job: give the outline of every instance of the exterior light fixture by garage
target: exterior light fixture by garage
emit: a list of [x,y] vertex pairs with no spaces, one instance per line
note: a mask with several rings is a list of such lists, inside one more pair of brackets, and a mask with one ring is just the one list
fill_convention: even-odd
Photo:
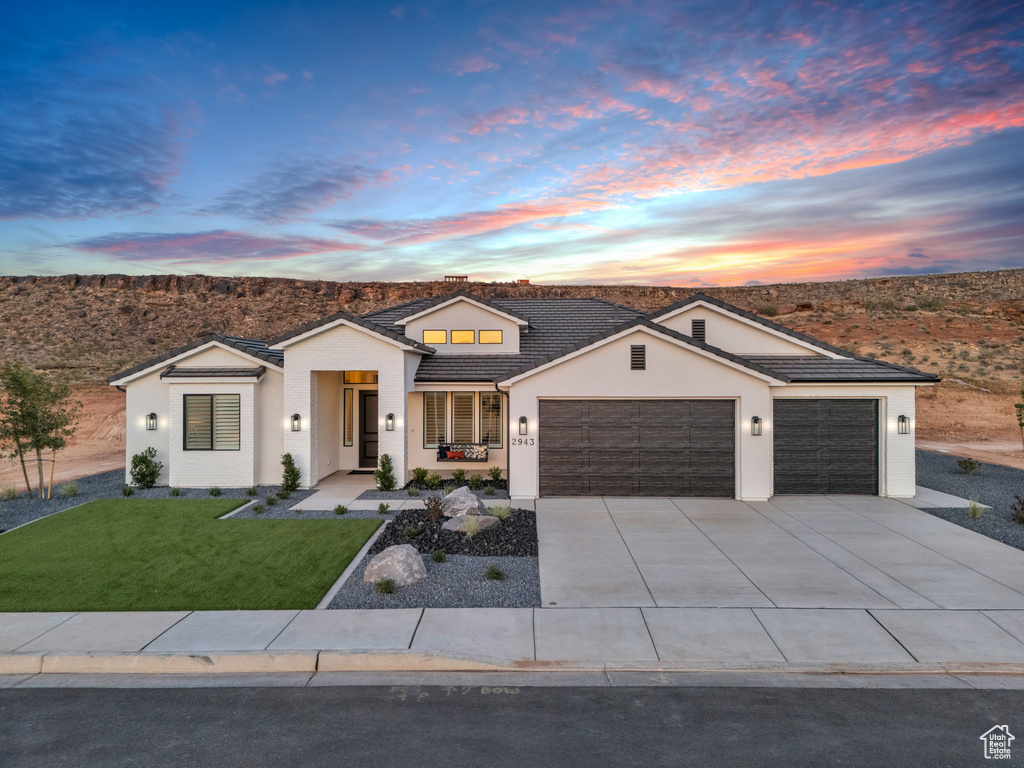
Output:
[[753,416],[751,420],[751,436],[762,436],[763,424],[762,419],[758,416]]
[[527,435],[527,417],[521,416],[519,419],[519,435]]
[[146,430],[153,431],[157,429],[157,414],[155,412],[149,413],[146,418]]
[[395,425],[395,418],[393,413],[388,413],[386,417],[386,423],[385,425],[386,431],[394,431]]
[[900,415],[898,418],[898,434],[910,434],[910,425],[909,418],[905,415]]
[[301,419],[300,414],[296,413],[291,416],[291,430],[296,432],[301,431]]

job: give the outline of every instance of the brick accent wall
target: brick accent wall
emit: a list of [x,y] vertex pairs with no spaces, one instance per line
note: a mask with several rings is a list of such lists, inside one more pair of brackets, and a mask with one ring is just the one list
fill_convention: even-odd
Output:
[[[169,445],[170,465],[169,482],[171,486],[186,487],[247,487],[255,483],[256,447],[255,383],[205,384],[197,383],[169,385],[170,395],[170,425]],[[183,450],[184,394],[238,394],[240,398],[240,451],[187,451]]]

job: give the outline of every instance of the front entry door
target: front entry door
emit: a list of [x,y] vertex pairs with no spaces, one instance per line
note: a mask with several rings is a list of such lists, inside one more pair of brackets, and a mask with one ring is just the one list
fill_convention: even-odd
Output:
[[374,391],[360,391],[360,428],[359,451],[359,466],[363,468],[376,467],[378,460],[378,393]]

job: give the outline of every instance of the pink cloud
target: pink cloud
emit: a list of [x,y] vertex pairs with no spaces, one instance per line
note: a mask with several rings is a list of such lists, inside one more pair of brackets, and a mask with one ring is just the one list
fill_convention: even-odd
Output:
[[289,76],[283,72],[277,71],[272,68],[268,68],[269,70],[268,74],[263,78],[266,85],[273,87],[282,82],[289,80]]
[[454,63],[454,70],[457,75],[461,76],[465,74],[476,73],[480,73],[500,69],[500,65],[488,59],[481,55],[475,55],[467,58],[457,59]]

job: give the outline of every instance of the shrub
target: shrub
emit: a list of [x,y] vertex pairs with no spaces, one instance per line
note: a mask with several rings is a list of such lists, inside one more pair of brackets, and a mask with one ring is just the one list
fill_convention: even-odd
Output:
[[7,485],[0,488],[0,498],[9,501],[15,500],[18,496],[18,492],[15,486],[11,485]]
[[250,486],[246,492],[247,496],[254,497],[258,495],[258,490],[257,486]]
[[425,511],[428,518],[432,523],[437,523],[440,519],[442,515],[442,502],[441,498],[434,496],[435,497],[430,497],[425,500]]
[[500,506],[495,506],[490,508],[490,515],[495,517],[504,522],[509,516],[511,512],[511,507],[507,505]]
[[463,529],[467,538],[471,539],[478,534],[480,530],[478,517],[475,515],[465,515],[463,518]]
[[374,471],[373,475],[377,485],[377,490],[382,491],[392,491],[396,486],[393,463],[392,459],[388,453],[383,453],[379,458],[378,468]]
[[378,507],[378,514],[383,515],[387,515],[390,510],[390,505],[387,503],[381,502]]
[[294,511],[296,515],[301,515],[303,512],[304,511],[300,508],[298,508],[294,510]]
[[485,572],[484,576],[486,580],[499,581],[503,581],[505,577],[503,571],[496,565],[490,565]]
[[1010,509],[1012,510],[1011,517],[1014,523],[1024,524],[1024,498],[1015,495],[1015,502]]
[[142,452],[134,455],[131,461],[130,475],[133,484],[144,489],[152,488],[156,483],[159,474],[163,467],[162,463],[156,461],[157,452],[155,448],[149,447]]
[[348,513],[348,508],[344,505],[337,505],[333,510],[335,515],[344,515]]
[[484,482],[482,476],[478,474],[474,474],[469,477],[468,484],[469,488],[474,491],[479,490],[483,487]]
[[918,307],[922,310],[931,311],[937,311],[942,309],[945,305],[945,300],[940,298],[922,296],[917,298],[916,302]]
[[297,467],[291,454],[287,453],[282,456],[281,461],[283,468],[283,472],[281,490],[287,492],[295,491],[299,489],[301,478],[301,470]]
[[982,505],[972,498],[969,502],[968,513],[970,519],[975,520],[981,519],[984,513]]
[[416,526],[408,526],[403,531],[403,536],[407,539],[414,539],[422,533],[422,527]]
[[501,478],[502,471],[499,466],[489,467],[488,474],[491,480],[495,482],[499,481]]
[[428,475],[425,481],[428,489],[435,490],[441,487],[442,481],[441,475],[435,472]]
[[181,489],[176,487],[169,488],[169,495],[172,497],[181,497]]
[[433,551],[432,556],[433,561],[438,563],[442,563],[446,562],[446,553],[444,549],[438,549]]
[[424,483],[428,475],[428,471],[426,468],[419,467],[412,469],[413,477],[413,481],[419,483]]
[[388,578],[377,580],[374,585],[376,591],[381,594],[394,594],[396,589],[395,580]]
[[419,497],[419,489],[414,486],[410,486],[407,490],[407,495],[410,497]]
[[980,467],[980,463],[970,458],[966,458],[958,461],[957,463],[961,470],[967,475],[971,475]]
[[276,495],[279,499],[284,500],[290,498],[291,492],[282,488]]
[[493,485],[487,485],[484,489],[485,495],[489,497],[494,496],[496,491]]
[[456,490],[456,486],[452,484],[446,484],[443,488],[443,495],[446,496],[450,494]]
[[124,484],[121,489],[122,496],[126,497],[130,497],[134,495],[134,487],[128,484]]
[[263,514],[265,510],[265,505],[261,503],[257,503],[252,506],[252,510],[254,514]]
[[77,496],[79,492],[79,489],[77,481],[73,480],[60,485],[57,491],[59,495],[67,498]]
[[221,495],[221,489],[217,486],[209,488],[209,495],[213,497],[217,497]]
[[770,303],[761,303],[756,306],[756,310],[759,315],[766,317],[774,317],[778,315],[778,308],[777,304],[768,302]]
[[267,506],[273,506],[277,504],[278,500],[276,496],[272,495],[266,498],[265,502]]
[[456,483],[454,484],[460,485],[465,482],[466,470],[462,468],[458,468],[452,471],[452,480]]

